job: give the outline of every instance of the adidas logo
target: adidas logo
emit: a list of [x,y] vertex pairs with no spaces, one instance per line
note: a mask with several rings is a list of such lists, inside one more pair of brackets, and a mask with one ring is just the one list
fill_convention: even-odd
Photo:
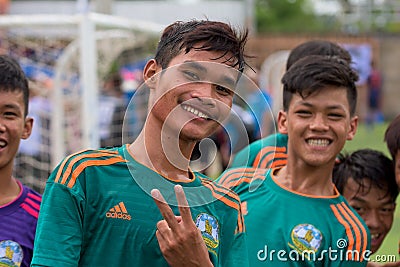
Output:
[[116,205],[107,212],[106,215],[107,218],[113,218],[127,220],[131,220],[131,216],[129,215],[123,202],[120,202],[120,203]]

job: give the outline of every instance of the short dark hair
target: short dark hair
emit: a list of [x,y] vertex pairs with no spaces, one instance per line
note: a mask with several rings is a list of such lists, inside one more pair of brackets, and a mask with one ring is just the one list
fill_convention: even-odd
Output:
[[[160,66],[164,69],[167,68],[171,60],[183,51],[187,53],[192,49],[200,51],[220,51],[224,53],[221,58],[230,53],[232,54],[232,58],[230,58],[226,61],[234,59],[231,67],[238,67],[239,71],[243,71],[245,64],[246,66],[244,47],[247,41],[248,31],[246,30],[240,33],[228,24],[221,22],[205,20],[194,20],[186,22],[178,21],[166,27],[158,44],[155,59]],[[199,44],[202,46],[195,46]]]
[[335,43],[330,41],[322,40],[312,40],[303,43],[299,45],[292,49],[287,60],[286,69],[287,70],[297,61],[302,58],[308,56],[312,55],[331,56],[336,56],[344,60],[350,64],[352,63],[352,59],[350,53],[346,49]]
[[396,155],[400,148],[400,115],[396,115],[398,116],[393,120],[391,122],[387,128],[384,137],[384,138],[385,143],[386,141],[387,147],[394,161]]
[[24,116],[26,117],[28,113],[29,101],[29,90],[28,81],[25,75],[18,62],[13,58],[7,55],[0,55],[0,91],[5,92],[12,92],[21,91],[23,94],[25,112]]
[[287,111],[293,95],[298,94],[304,98],[315,92],[327,87],[327,86],[344,87],[347,91],[347,98],[349,103],[351,117],[355,114],[357,99],[357,91],[355,82],[358,80],[358,75],[350,66],[346,61],[335,56],[329,56],[311,55],[303,58],[294,63],[284,75],[282,79],[283,87],[283,107],[285,111]]
[[[342,194],[350,178],[354,180],[359,186],[358,191],[365,189],[368,191],[375,186],[382,190],[386,190],[385,196],[389,195],[394,203],[399,193],[396,181],[392,160],[383,154],[382,152],[370,149],[360,149],[350,154],[342,153],[338,156],[338,160],[333,169],[333,181],[339,192]],[[366,180],[370,181],[369,188],[366,188]]]

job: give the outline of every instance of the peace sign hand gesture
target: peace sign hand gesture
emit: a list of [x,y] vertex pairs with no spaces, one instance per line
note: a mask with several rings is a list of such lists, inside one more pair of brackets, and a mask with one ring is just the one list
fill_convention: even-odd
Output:
[[213,266],[208,255],[208,251],[203,239],[200,231],[196,226],[192,218],[190,209],[185,194],[181,185],[176,185],[174,188],[179,210],[181,216],[175,216],[172,210],[165,200],[158,189],[152,189],[151,194],[164,219],[157,223],[157,227],[156,236],[162,253],[169,265],[174,267],[179,266],[185,267],[190,266]]

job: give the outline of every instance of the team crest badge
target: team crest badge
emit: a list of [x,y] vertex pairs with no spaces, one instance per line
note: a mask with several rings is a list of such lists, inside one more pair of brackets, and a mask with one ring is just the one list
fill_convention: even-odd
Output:
[[314,226],[310,224],[301,224],[296,226],[295,226],[291,232],[291,236],[292,244],[289,244],[291,247],[300,253],[305,252],[317,252],[321,245],[323,240],[322,232]]
[[208,247],[212,249],[214,249],[218,247],[219,243],[219,226],[218,222],[216,218],[210,215],[205,213],[202,213],[197,216],[196,221],[196,225],[197,227],[201,232],[203,239]]
[[3,241],[0,241],[0,266],[11,267],[17,267],[21,266],[21,264],[23,257],[23,252],[21,246],[17,243],[11,240],[7,240]]

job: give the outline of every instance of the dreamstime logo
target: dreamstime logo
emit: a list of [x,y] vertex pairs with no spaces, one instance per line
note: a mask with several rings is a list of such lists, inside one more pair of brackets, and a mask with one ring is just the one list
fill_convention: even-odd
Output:
[[[190,166],[196,171],[202,171],[209,167],[217,158],[217,146],[214,139],[208,137],[220,127],[222,127],[232,146],[237,145],[239,141],[243,148],[250,143],[248,136],[249,125],[245,123],[249,118],[244,118],[240,111],[247,109],[247,114],[253,116],[256,112],[248,101],[251,92],[252,96],[264,102],[263,105],[269,108],[270,121],[274,121],[274,116],[262,90],[248,77],[234,68],[210,61],[184,63],[167,68],[139,86],[128,105],[123,124],[123,143],[130,143],[137,138],[139,131],[132,134],[131,129],[138,125],[143,125],[147,115],[151,112],[163,120],[161,137],[153,133],[142,135],[142,137],[160,138],[162,151],[169,161],[175,168],[186,171],[187,159],[181,152],[179,138],[192,138],[200,141],[199,150],[200,156],[190,162]],[[155,188],[172,188],[174,184],[167,179],[138,179],[134,167],[128,164],[131,173],[137,184],[150,195],[150,191]],[[214,198],[205,192],[198,191],[199,187],[185,187],[185,192],[187,197],[197,196],[193,200],[188,199],[191,206],[203,205],[215,200]],[[229,90],[234,91],[234,109],[229,106],[230,102],[225,95]],[[251,126],[260,129],[260,121],[255,120],[256,124]],[[211,94],[204,93],[212,87],[216,91]],[[147,112],[143,112],[144,104],[148,99]],[[176,200],[172,198],[169,204],[176,205]],[[153,140],[144,140],[145,144]],[[228,158],[229,164],[232,158]]]
[[347,250],[347,240],[343,239],[339,239],[336,243],[337,248],[328,247],[328,249],[318,250],[319,251],[311,250],[307,250],[301,251],[294,249],[288,251],[284,249],[277,250],[273,249],[269,249],[268,245],[264,245],[264,248],[263,248],[257,252],[257,259],[260,261],[310,261],[314,262],[317,261],[362,261],[366,260],[368,261],[372,253],[369,249],[361,252],[357,250]]

